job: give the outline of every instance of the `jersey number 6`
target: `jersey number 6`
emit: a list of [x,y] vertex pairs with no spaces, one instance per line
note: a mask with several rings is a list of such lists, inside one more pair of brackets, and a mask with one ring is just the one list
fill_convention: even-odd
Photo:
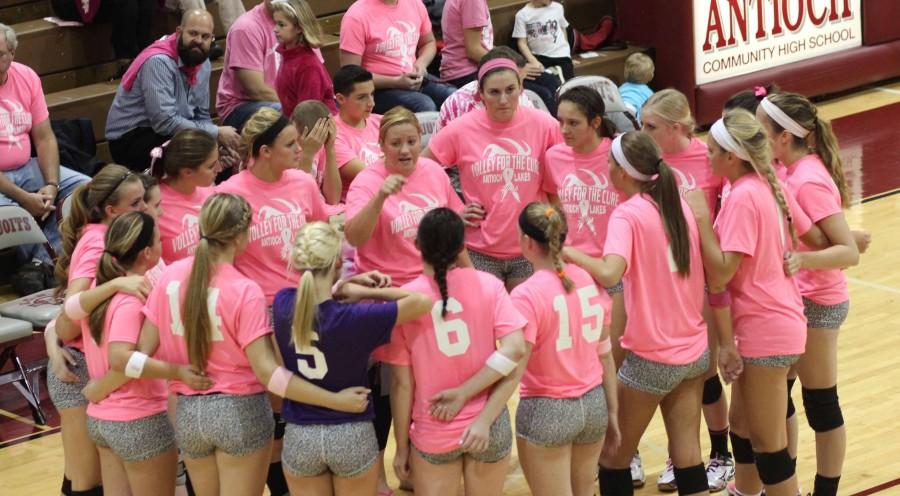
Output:
[[[442,305],[442,301],[438,301],[433,305],[431,313],[434,325],[437,343],[440,351],[449,357],[457,356],[466,352],[470,344],[470,338],[467,324],[460,318],[447,320],[441,315]],[[446,304],[446,308],[448,315],[452,313],[461,313],[463,310],[461,303],[453,297],[449,297]],[[455,339],[451,342],[450,334],[455,335]]]

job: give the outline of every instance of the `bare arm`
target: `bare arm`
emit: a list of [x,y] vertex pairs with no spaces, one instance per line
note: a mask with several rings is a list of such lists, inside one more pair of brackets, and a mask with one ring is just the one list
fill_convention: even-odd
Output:
[[[376,89],[383,89],[404,88],[400,83],[401,77],[389,76],[373,73],[373,81]],[[340,56],[341,66],[350,65],[361,65],[362,57],[358,55],[341,49]]]
[[414,381],[410,366],[396,366],[392,366],[393,378],[390,399],[394,425],[393,429],[396,446],[396,453],[394,461],[394,469],[399,479],[404,480],[409,478],[409,449],[410,445],[409,432],[414,391]]
[[487,52],[487,51],[482,44],[482,27],[464,29],[464,42],[466,54],[466,57],[477,64]]
[[267,101],[278,102],[279,98],[275,90],[270,86],[265,83],[264,74],[259,71],[248,69],[243,69],[237,68],[236,73],[239,81],[244,91],[252,101]]
[[340,171],[336,164],[336,156],[334,146],[334,141],[333,139],[325,144],[325,152],[326,162],[324,168],[324,177],[322,187],[322,192],[325,199],[328,204],[333,205],[340,203],[342,188],[342,181]]
[[519,50],[526,59],[528,63],[536,65],[540,65],[540,63],[533,54],[529,48],[527,42],[527,38],[518,38],[516,41]]
[[[435,37],[432,31],[420,37],[417,48],[417,59],[414,65],[418,68],[420,75],[424,76],[426,68],[433,60],[437,52],[437,47]],[[479,39],[480,37],[480,29],[479,31]]]
[[857,265],[859,261],[859,253],[856,241],[847,224],[844,214],[840,212],[821,220],[817,223],[833,245],[823,250],[797,253],[800,258],[801,267],[808,269],[840,269]]
[[591,257],[576,249],[567,246],[563,251],[563,255],[564,259],[576,264],[589,273],[596,282],[605,287],[612,287],[620,281],[627,267],[625,259],[618,255],[608,255],[602,258],[597,258]]
[[340,166],[338,163],[339,169],[338,168],[339,174],[342,183],[350,184],[359,173],[366,168],[366,164],[362,160],[355,158]]

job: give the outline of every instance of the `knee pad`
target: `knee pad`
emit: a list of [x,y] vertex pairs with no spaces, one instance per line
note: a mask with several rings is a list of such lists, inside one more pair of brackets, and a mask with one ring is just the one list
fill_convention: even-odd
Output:
[[598,470],[599,487],[601,496],[633,496],[634,492],[630,468],[620,469],[609,469],[601,466]]
[[751,464],[755,462],[755,461],[751,440],[740,436],[730,431],[730,437],[732,444],[732,450],[735,463]]
[[704,383],[702,401],[703,405],[713,404],[719,400],[722,394],[723,390],[718,374],[707,379]]
[[692,467],[682,468],[674,467],[674,475],[679,494],[687,494],[704,493],[709,491],[709,484],[704,466],[702,463]]
[[839,402],[836,385],[830,388],[820,389],[812,389],[802,388],[802,393],[803,401],[809,426],[817,433],[827,432],[844,425],[844,422],[841,409]]
[[282,440],[285,434],[286,425],[286,421],[282,418],[281,414],[277,412],[273,412],[273,418],[275,422],[274,433],[274,440]]
[[790,478],[795,472],[795,462],[790,456],[787,447],[777,452],[767,453],[755,453],[756,460],[756,464],[760,479],[765,485],[772,485],[780,483]]
[[87,490],[81,491],[71,491],[71,496],[103,496],[103,485],[99,485]]
[[60,493],[65,496],[70,496],[71,494],[72,489],[71,484],[71,480],[64,476],[64,478],[61,487]]
[[788,378],[787,381],[787,418],[792,417],[796,412],[795,406],[792,397],[792,388],[797,378]]

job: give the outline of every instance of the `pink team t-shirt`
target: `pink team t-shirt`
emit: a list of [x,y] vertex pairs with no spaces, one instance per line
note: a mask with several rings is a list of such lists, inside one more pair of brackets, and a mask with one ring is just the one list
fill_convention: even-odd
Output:
[[[205,372],[215,384],[207,391],[196,391],[178,380],[169,381],[169,390],[174,393],[188,395],[218,393],[246,395],[264,392],[265,388],[257,379],[245,354],[245,348],[257,339],[272,333],[268,320],[266,300],[258,284],[244,276],[229,263],[215,265],[209,285],[208,302],[212,318],[211,344]],[[169,363],[186,365],[190,363],[184,333],[183,310],[184,298],[194,259],[189,256],[169,266],[149,295],[143,310],[147,320],[159,328],[160,345],[154,356]]]
[[0,88],[0,159],[0,171],[12,170],[23,166],[31,158],[31,144],[30,133],[34,126],[43,122],[49,117],[49,113],[39,77],[32,69],[20,63],[12,62],[7,73],[7,80]]
[[[797,202],[813,223],[817,223],[826,218],[841,213],[842,205],[839,190],[818,155],[810,154],[791,164],[788,168],[787,186],[794,196]],[[849,300],[849,294],[845,275],[841,269],[823,270],[803,269],[797,273],[796,277],[802,296],[822,305],[835,305]],[[801,245],[801,251],[811,251],[807,246]]]
[[698,138],[692,138],[688,147],[681,152],[662,155],[663,160],[674,169],[677,183],[681,194],[698,188],[703,190],[710,209],[711,218],[715,218],[718,197],[726,180],[721,177],[713,175],[708,158],[708,145]]
[[340,32],[340,50],[361,56],[361,66],[374,74],[389,76],[397,76],[411,71],[417,57],[417,49],[420,38],[432,32],[432,28],[424,3],[419,0],[399,0],[393,5],[386,5],[380,0],[356,0],[342,17]]
[[545,151],[562,140],[557,121],[545,112],[527,108],[519,108],[511,121],[506,123],[493,122],[488,118],[486,110],[482,108],[456,119],[434,136],[429,143],[429,149],[438,162],[448,167],[455,165],[459,166],[461,186],[466,203],[473,202],[480,204],[487,212],[479,227],[466,227],[466,242],[470,249],[496,258],[509,259],[521,255],[518,239],[517,219],[520,212],[529,202],[545,198],[541,190],[545,166]]
[[610,218],[604,250],[605,255],[619,255],[625,259],[627,266],[623,277],[625,304],[628,316],[625,332],[620,340],[622,347],[645,359],[671,365],[684,365],[696,361],[707,347],[707,328],[701,314],[705,299],[703,270],[698,229],[691,210],[682,199],[682,208],[689,232],[691,269],[688,277],[682,277],[677,271],[663,223],[655,203],[640,193],[618,205]]
[[237,19],[228,31],[226,42],[227,47],[224,59],[224,66],[216,98],[216,107],[220,118],[225,119],[238,105],[252,100],[245,91],[238,77],[237,70],[242,69],[257,71],[263,73],[264,83],[273,89],[281,62],[281,56],[276,52],[277,40],[274,33],[275,22],[266,11],[265,3],[260,3]]
[[240,272],[260,285],[270,306],[276,292],[283,288],[296,286],[299,276],[291,267],[290,256],[295,236],[302,226],[311,221],[328,221],[328,215],[325,204],[314,179],[311,175],[297,169],[283,171],[281,178],[274,182],[265,182],[255,177],[250,170],[245,170],[218,186],[216,191],[240,195],[252,206],[252,216],[247,247],[236,259],[234,265]]
[[[90,379],[99,379],[109,371],[109,342],[120,342],[137,345],[144,319],[142,312],[143,303],[135,297],[120,292],[112,297],[107,308],[101,343],[99,347],[91,335],[87,319],[81,320],[82,336],[85,347],[84,351]],[[98,403],[88,403],[87,414],[98,419],[113,421],[132,421],[166,411],[167,407],[167,391],[165,381],[150,379],[132,379]]]
[[[356,128],[349,125],[339,116],[335,117],[336,128],[335,147],[336,166],[341,169],[350,161],[356,159],[362,161],[367,168],[380,160],[382,155],[379,143],[379,130],[382,116],[377,114],[371,114],[366,119],[364,128]],[[346,196],[350,186],[349,182],[343,181],[341,199],[346,201]]]
[[716,218],[715,226],[722,251],[740,253],[745,256],[728,285],[732,298],[731,310],[735,337],[740,355],[747,357],[761,357],[804,353],[807,326],[802,303],[795,279],[786,275],[783,268],[784,254],[790,247],[790,239],[786,231],[785,221],[779,210],[768,184],[753,172],[740,177],[732,186],[730,195]]
[[621,194],[610,184],[608,158],[612,141],[605,137],[595,150],[586,154],[579,154],[566,144],[558,144],[547,151],[545,162],[544,191],[558,196],[565,215],[568,227],[566,245],[574,247],[592,257],[601,257],[610,215],[620,200]]
[[377,358],[394,365],[411,366],[415,381],[410,438],[415,447],[427,453],[445,453],[457,449],[463,432],[484,408],[490,392],[489,388],[470,399],[451,422],[438,421],[428,413],[429,398],[441,391],[461,385],[484,366],[487,359],[496,349],[496,340],[523,328],[527,322],[514,307],[501,281],[492,275],[469,268],[455,268],[447,273],[447,285],[450,296],[446,316],[441,318],[441,295],[433,278],[422,275],[403,287],[408,290],[423,293],[433,298],[436,303],[431,313],[409,323],[395,327],[389,344],[375,351]]
[[193,254],[199,241],[199,218],[201,208],[205,200],[216,191],[213,187],[203,188],[197,187],[191,195],[184,195],[174,190],[167,183],[160,183],[160,190],[162,203],[165,207],[158,223],[162,242],[162,259],[168,264]]
[[[90,223],[83,227],[80,236],[70,259],[68,278],[68,284],[71,285],[75,280],[84,278],[89,279],[92,283],[96,275],[97,266],[105,248],[105,237],[108,226],[98,223]],[[83,351],[82,338],[79,336],[64,344]]]
[[[440,165],[426,158],[419,158],[416,168],[407,180],[401,191],[388,197],[385,201],[371,237],[356,250],[356,268],[361,273],[373,270],[379,270],[391,276],[395,286],[406,284],[422,273],[421,254],[414,244],[420,220],[433,208],[446,207],[458,212],[462,212],[463,204],[450,184],[448,176]],[[383,162],[379,161],[372,166],[360,172],[354,180],[347,196],[346,212],[349,223],[364,208],[379,191],[385,179],[390,175]]]
[[493,30],[487,0],[448,0],[444,6],[441,23],[444,46],[441,52],[440,77],[445,80],[456,79],[477,72],[478,63],[467,58],[464,31],[477,28],[481,29],[481,46],[486,50],[493,49]]
[[602,383],[603,370],[598,354],[598,344],[603,328],[610,323],[612,302],[605,290],[599,289],[589,274],[576,265],[567,264],[564,271],[574,284],[572,292],[566,293],[559,276],[552,270],[538,270],[526,281],[513,290],[511,297],[516,308],[528,322],[525,328],[525,339],[534,345],[520,386],[520,397],[576,398]]

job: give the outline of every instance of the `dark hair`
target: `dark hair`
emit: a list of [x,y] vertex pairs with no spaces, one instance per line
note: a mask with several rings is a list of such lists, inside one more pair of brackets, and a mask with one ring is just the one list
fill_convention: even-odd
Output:
[[564,92],[559,99],[559,103],[566,101],[573,103],[586,118],[589,124],[595,118],[601,118],[601,125],[597,130],[598,136],[611,138],[615,136],[617,130],[614,123],[605,116],[605,103],[599,92],[592,88],[585,86],[576,86]]
[[340,94],[348,97],[353,91],[355,84],[367,82],[373,80],[373,76],[371,72],[357,65],[345,65],[336,72],[333,77],[333,85],[335,94]]
[[622,150],[629,163],[639,172],[648,176],[657,176],[653,179],[640,183],[641,192],[650,196],[659,210],[671,249],[672,255],[680,275],[686,278],[690,273],[691,260],[689,232],[676,180],[670,166],[662,160],[659,147],[649,135],[640,131],[630,131],[622,136]]
[[506,58],[511,60],[520,68],[524,67],[527,63],[527,61],[520,53],[509,47],[505,46],[496,46],[488,51],[479,61],[479,68],[488,61],[500,58]]
[[182,169],[196,169],[209,159],[210,155],[217,149],[217,139],[205,131],[198,129],[182,129],[176,133],[166,146],[162,148],[164,156],[155,163],[150,172],[155,177],[161,179],[164,175],[173,178],[177,177]]
[[464,247],[464,225],[460,216],[450,209],[442,207],[431,210],[423,217],[418,228],[416,242],[424,261],[433,267],[435,280],[442,296],[442,316],[446,315],[446,307],[449,296],[446,277],[449,267],[453,264]]
[[[756,87],[736,93],[730,97],[726,101],[724,105],[724,110],[727,111],[736,108],[742,108],[754,114],[760,101],[768,95],[780,91],[779,87],[773,83],[763,87]],[[758,92],[758,88],[763,90]]]
[[143,173],[141,173],[137,176],[139,176],[145,190],[144,201],[146,202],[149,197],[149,193],[150,189],[159,185],[159,180],[155,177],[151,175]]

